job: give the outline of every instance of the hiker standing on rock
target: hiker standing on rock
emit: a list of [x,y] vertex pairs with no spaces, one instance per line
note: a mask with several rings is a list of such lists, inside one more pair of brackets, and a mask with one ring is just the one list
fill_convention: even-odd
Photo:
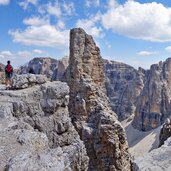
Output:
[[7,64],[5,68],[5,79],[6,89],[9,89],[10,88],[12,83],[11,79],[13,74],[13,68],[10,63],[10,61],[7,61]]

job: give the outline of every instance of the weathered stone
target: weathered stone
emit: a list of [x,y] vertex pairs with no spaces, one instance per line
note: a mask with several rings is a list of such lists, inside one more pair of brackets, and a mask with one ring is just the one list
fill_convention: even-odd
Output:
[[169,138],[160,148],[152,150],[151,152],[147,154],[137,158],[134,162],[135,162],[134,167],[134,171],[148,171],[146,170],[153,171],[170,171],[171,169],[171,150],[171,138]]
[[0,97],[4,100],[0,102],[0,170],[18,171],[19,170],[46,170],[63,171],[67,170],[74,171],[86,171],[88,167],[88,159],[85,147],[78,134],[71,122],[68,111],[68,107],[69,99],[68,101],[69,88],[66,83],[58,82],[47,82],[47,83],[20,90],[10,91],[0,90]]
[[134,114],[136,108],[136,104],[137,98],[140,94],[142,90],[144,85],[145,75],[145,70],[141,69],[137,70],[130,66],[120,62],[111,61],[107,60],[104,60],[105,81],[106,88],[107,92],[107,96],[109,97],[111,106],[113,111],[118,115],[118,120],[123,120],[129,117]]
[[42,84],[47,82],[47,77],[44,75],[27,74],[26,74],[22,74],[24,75],[14,75],[14,77],[12,79],[12,89],[22,89],[27,88],[33,86],[37,84]]
[[165,141],[170,137],[171,137],[171,122],[169,118],[167,118],[161,129],[159,139],[159,147],[164,144]]
[[81,139],[84,141],[90,161],[89,166],[89,170],[100,171],[109,170],[113,171],[117,170],[127,171],[131,170],[131,160],[129,155],[125,132],[120,123],[116,120],[116,115],[111,109],[109,105],[109,101],[106,95],[105,86],[104,81],[105,81],[103,69],[103,63],[102,59],[100,55],[100,51],[94,42],[92,37],[88,35],[82,29],[78,28],[76,29],[72,29],[70,33],[70,53],[69,66],[66,72],[65,76],[69,86],[70,86],[70,94],[69,109],[70,115],[75,126],[80,135]]
[[134,127],[140,130],[146,131],[152,129],[153,129],[161,125],[164,121],[170,114],[171,109],[171,105],[170,101],[171,101],[170,97],[171,91],[170,87],[171,85],[171,58],[169,58],[164,62],[159,62],[159,64],[155,64],[151,66],[150,70],[148,72],[146,81],[143,89],[140,96],[138,97],[136,107],[135,115],[134,119],[133,124]]

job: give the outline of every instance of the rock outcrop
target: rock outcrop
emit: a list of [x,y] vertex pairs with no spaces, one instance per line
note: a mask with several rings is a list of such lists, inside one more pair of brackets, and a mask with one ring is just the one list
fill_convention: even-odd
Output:
[[155,64],[151,66],[150,70],[148,72],[146,81],[143,89],[137,101],[136,107],[135,118],[134,116],[133,126],[138,129],[141,130],[145,131],[150,130],[157,127],[161,125],[170,114],[171,112],[171,88],[170,90],[171,84],[171,58],[169,58],[164,62],[159,62],[159,64]]
[[69,95],[69,88],[66,83],[58,82],[48,82],[41,85],[37,85],[26,89],[11,91],[0,90],[0,166],[0,170],[18,171],[25,170],[41,170],[62,171],[66,170],[69,171],[86,171],[88,167],[88,159],[85,147],[78,134],[71,122],[68,111]]
[[170,137],[171,137],[171,122],[169,118],[167,118],[161,129],[159,137],[159,147],[164,144],[165,141]]
[[36,74],[46,75],[47,77],[53,81],[56,80],[61,80],[66,69],[68,65],[68,57],[65,57],[60,60],[57,60],[52,58],[38,57],[40,58],[35,58],[33,59],[27,64],[23,66],[18,69],[17,74],[25,74],[29,73],[30,70]]
[[149,153],[140,157],[139,157],[136,159],[135,160],[134,171],[148,171],[146,170],[153,171],[170,171],[171,169],[171,150],[171,138],[169,138],[160,148],[153,150]]
[[130,115],[134,114],[136,108],[136,104],[137,98],[140,94],[143,88],[144,84],[146,71],[141,68],[138,69],[140,70],[137,70],[130,66],[126,64],[119,62],[114,61],[104,60],[105,81],[107,92],[107,96],[109,97],[111,106],[113,111],[118,115],[118,119],[122,121],[123,120],[129,117],[130,117]]
[[47,82],[48,79],[47,78],[45,75],[41,75],[29,74],[17,75],[16,73],[12,79],[12,89],[23,89],[34,86],[35,85],[39,85]]
[[111,171],[127,171],[131,170],[131,161],[130,156],[128,152],[128,147],[125,132],[122,126],[118,121],[115,113],[111,110],[108,99],[106,95],[105,86],[105,81],[103,69],[103,63],[102,59],[100,55],[100,51],[93,40],[93,38],[85,33],[83,29],[77,28],[71,30],[70,35],[70,51],[69,66],[66,72],[65,76],[67,81],[70,88],[70,93],[69,110],[72,121],[81,138],[84,142],[87,150],[88,155],[90,159],[89,166],[89,171],[102,171],[106,170]]

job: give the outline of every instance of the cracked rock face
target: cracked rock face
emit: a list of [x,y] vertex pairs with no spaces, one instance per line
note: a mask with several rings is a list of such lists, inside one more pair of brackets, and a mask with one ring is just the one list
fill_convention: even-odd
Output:
[[107,92],[107,95],[109,98],[112,109],[118,115],[118,119],[121,121],[129,117],[134,114],[136,107],[136,103],[137,99],[141,92],[144,86],[145,76],[145,70],[141,69],[137,70],[130,66],[126,64],[119,62],[104,60],[105,81],[106,88]]
[[151,66],[150,70],[148,72],[147,79],[145,83],[144,87],[141,93],[141,94],[137,100],[135,115],[134,119],[133,124],[134,127],[140,130],[147,131],[155,128],[163,124],[166,118],[169,117],[171,110],[171,88],[170,90],[171,84],[171,58],[169,58],[164,62],[159,62],[159,64],[155,64]]
[[0,90],[0,143],[0,170],[18,171],[23,170],[40,170],[63,171],[65,170],[70,171],[85,171],[88,167],[88,159],[85,147],[73,125],[70,120],[68,110],[69,96],[69,88],[66,83],[58,82],[48,82],[43,84],[34,86],[26,89],[11,91]]
[[65,74],[66,79],[70,88],[70,93],[69,110],[72,121],[81,138],[84,142],[87,150],[87,153],[90,159],[89,166],[89,171],[102,171],[106,170],[115,171],[127,171],[131,170],[131,160],[128,151],[128,147],[126,139],[125,131],[121,125],[118,121],[115,113],[111,109],[109,105],[109,101],[105,93],[106,93],[104,81],[105,81],[103,69],[103,62],[101,57],[99,48],[96,45],[92,37],[88,35],[81,28],[71,29],[70,36],[70,53],[69,66]]

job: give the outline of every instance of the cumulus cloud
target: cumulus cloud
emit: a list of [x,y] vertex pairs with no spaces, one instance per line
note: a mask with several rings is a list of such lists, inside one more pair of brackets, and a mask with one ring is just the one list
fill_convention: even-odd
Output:
[[165,49],[166,51],[171,52],[171,46],[167,46]]
[[98,7],[100,4],[100,0],[85,0],[85,6],[88,7],[92,7],[93,6]]
[[[21,43],[27,45],[32,45],[48,47],[56,47],[62,49],[66,49],[64,48],[68,47],[69,41],[69,29],[65,29],[65,19],[63,19],[65,15],[65,17],[73,14],[75,10],[74,3],[70,2],[66,3],[65,1],[52,1],[48,3],[44,3],[38,6],[36,6],[38,10],[37,11],[34,16],[29,17],[24,19],[23,22],[26,26],[26,28],[22,30],[22,29],[11,30],[10,29],[8,33],[12,36],[13,40],[13,42],[16,42]],[[36,5],[38,4],[38,0],[24,0],[26,1],[22,1],[24,8],[28,6],[29,4]]]
[[29,25],[35,26],[39,26],[47,24],[49,24],[49,18],[47,17],[41,18],[38,16],[32,16],[34,17],[24,19],[23,22],[24,24]]
[[98,26],[97,25],[97,24],[100,20],[101,16],[100,13],[98,13],[94,16],[89,17],[91,18],[85,19],[79,19],[76,23],[76,27],[80,27],[82,28],[89,34],[96,37],[101,37],[103,36],[102,27]]
[[153,2],[149,3],[142,3],[132,0],[127,1],[123,4],[118,4],[116,0],[109,0],[108,7],[107,11],[102,15],[102,24],[106,29],[110,29],[115,33],[116,33],[127,36],[131,38],[140,39],[159,42],[164,42],[171,41],[171,8],[167,7],[166,7],[160,3]]
[[49,3],[47,6],[47,12],[51,15],[53,15],[57,17],[60,17],[62,13],[60,6],[57,2],[56,4]]
[[55,26],[49,25],[43,25],[41,26],[30,26],[25,29],[26,30],[20,31],[22,30],[9,31],[9,34],[11,34],[13,38],[13,41],[16,42],[22,43],[27,45],[31,45],[51,47],[56,47],[62,46],[66,47],[68,46],[69,38],[69,30],[59,31]]
[[152,51],[141,51],[136,53],[138,54],[136,55],[143,56],[148,56],[158,54],[158,52]]
[[0,0],[0,5],[8,5],[10,2],[10,0]]

